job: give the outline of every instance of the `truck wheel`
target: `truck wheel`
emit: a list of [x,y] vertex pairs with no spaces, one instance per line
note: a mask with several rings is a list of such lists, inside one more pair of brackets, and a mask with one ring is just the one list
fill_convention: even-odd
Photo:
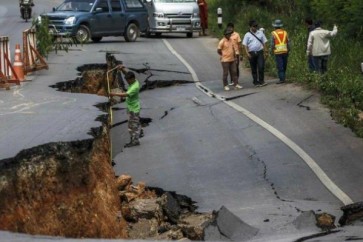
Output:
[[145,33],[145,35],[148,39],[151,35],[151,33],[149,27],[148,27]]
[[80,25],[80,26],[77,31],[76,34],[75,39],[77,43],[85,43],[89,41],[90,37],[90,32],[89,28],[85,25]]
[[126,33],[125,31],[124,37],[127,42],[132,42],[136,41],[137,37],[138,39],[139,33],[139,29],[137,25],[133,23],[130,23],[126,28]]
[[192,38],[193,36],[193,32],[189,32],[185,35],[189,38]]
[[103,37],[91,37],[92,41],[96,43],[100,42],[102,38]]

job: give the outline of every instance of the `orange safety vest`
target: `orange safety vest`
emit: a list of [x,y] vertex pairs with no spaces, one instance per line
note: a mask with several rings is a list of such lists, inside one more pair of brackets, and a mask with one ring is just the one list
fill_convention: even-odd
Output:
[[287,32],[281,29],[278,29],[274,31],[273,30],[272,34],[274,37],[274,43],[275,45],[274,54],[281,54],[286,53],[288,52],[287,43]]

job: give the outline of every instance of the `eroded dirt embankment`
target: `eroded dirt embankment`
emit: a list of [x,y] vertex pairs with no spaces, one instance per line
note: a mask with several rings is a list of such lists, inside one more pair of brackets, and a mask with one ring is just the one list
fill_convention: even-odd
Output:
[[22,151],[14,158],[3,161],[0,171],[0,229],[4,230],[34,234],[40,234],[71,237],[118,238],[126,237],[125,229],[125,223],[119,215],[121,210],[114,173],[110,164],[108,131],[105,124],[93,132],[94,139],[64,143],[60,142],[48,144]]

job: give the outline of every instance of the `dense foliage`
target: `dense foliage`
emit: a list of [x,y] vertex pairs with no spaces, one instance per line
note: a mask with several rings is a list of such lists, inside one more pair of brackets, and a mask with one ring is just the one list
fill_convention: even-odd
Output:
[[[288,81],[293,82],[318,90],[322,95],[322,102],[330,107],[333,118],[354,131],[358,136],[363,137],[363,77],[360,66],[363,61],[363,48],[362,44],[363,36],[363,0],[357,0],[282,0],[237,0],[233,1],[227,0],[208,0],[210,32],[218,37],[222,36],[223,29],[228,22],[234,22],[235,30],[243,36],[248,29],[248,20],[253,19],[258,21],[260,26],[266,29],[266,37],[270,39],[270,33],[273,29],[271,23],[276,19],[281,19],[284,23],[284,28],[288,31],[292,46],[290,54],[287,75]],[[307,31],[305,23],[305,17],[323,21],[323,29],[331,30],[335,23],[338,27],[338,35],[331,40],[332,52],[328,65],[328,73],[322,76],[308,72],[305,52],[307,39]],[[218,29],[216,12],[219,7],[223,9],[223,27]],[[270,76],[276,74],[274,61],[270,57],[266,66]]]
[[49,23],[48,19],[43,17],[40,22],[39,19],[33,19],[32,28],[36,29],[37,44],[37,48],[41,55],[45,57],[49,56],[48,55],[51,51],[55,51],[56,53],[59,51],[64,51],[68,52],[70,46],[75,45],[76,45],[76,41],[75,40],[71,38],[67,38],[67,36],[57,38],[49,32]]

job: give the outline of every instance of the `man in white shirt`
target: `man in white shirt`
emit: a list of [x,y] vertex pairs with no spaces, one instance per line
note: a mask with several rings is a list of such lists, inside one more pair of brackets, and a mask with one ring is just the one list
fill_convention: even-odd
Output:
[[315,24],[315,29],[310,32],[307,45],[307,55],[312,55],[315,71],[323,74],[327,71],[327,67],[328,59],[331,54],[330,42],[330,38],[336,36],[338,30],[335,24],[332,31],[322,29],[321,26],[322,22],[318,20]]
[[260,87],[266,85],[264,81],[265,56],[267,52],[267,48],[266,44],[267,40],[265,35],[262,31],[258,30],[258,23],[254,20],[249,21],[250,31],[245,34],[242,43],[245,49],[247,56],[249,60],[253,79],[253,83],[256,87]]

